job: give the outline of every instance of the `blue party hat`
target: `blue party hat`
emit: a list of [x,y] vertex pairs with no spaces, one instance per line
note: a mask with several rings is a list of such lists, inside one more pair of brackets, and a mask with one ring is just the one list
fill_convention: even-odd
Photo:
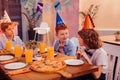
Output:
[[58,13],[57,11],[56,16],[56,27],[61,24],[64,24],[64,22]]

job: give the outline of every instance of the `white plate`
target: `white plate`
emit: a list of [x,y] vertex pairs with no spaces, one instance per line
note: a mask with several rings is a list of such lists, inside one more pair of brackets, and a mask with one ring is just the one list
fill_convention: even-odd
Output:
[[47,52],[47,48],[45,48],[45,52]]
[[1,56],[0,57],[0,61],[9,60],[15,58],[13,56],[9,55],[3,55]]
[[82,60],[69,59],[65,60],[65,63],[68,65],[80,65],[84,63]]
[[4,65],[5,70],[6,69],[18,69],[22,68],[26,66],[26,64],[22,62],[13,62],[15,63],[11,63]]
[[54,52],[54,56],[57,56],[59,54],[55,53]]
[[[45,48],[45,52],[47,52],[47,48]],[[37,50],[40,51],[40,49]]]

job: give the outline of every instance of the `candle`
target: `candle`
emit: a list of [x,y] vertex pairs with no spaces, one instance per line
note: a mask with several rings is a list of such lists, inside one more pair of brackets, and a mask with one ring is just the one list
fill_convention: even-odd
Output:
[[31,63],[32,62],[33,54],[33,50],[31,49],[27,49],[29,50],[25,50],[25,59],[27,63]]
[[49,47],[47,50],[48,55],[47,53],[48,60],[49,59],[54,59],[54,48],[53,47]]
[[40,53],[44,53],[45,52],[46,44],[44,43],[40,43],[40,47],[39,50],[40,48]]
[[11,51],[12,47],[12,41],[6,41],[6,50]]

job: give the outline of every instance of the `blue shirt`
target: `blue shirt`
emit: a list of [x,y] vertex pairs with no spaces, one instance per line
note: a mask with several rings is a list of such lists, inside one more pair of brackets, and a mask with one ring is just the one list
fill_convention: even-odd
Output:
[[[6,47],[6,41],[8,41],[8,40],[4,34],[1,34],[0,37],[0,49],[5,49]],[[14,36],[14,38],[12,40],[12,47],[14,47],[16,45],[21,45],[22,47],[23,43],[22,40],[18,37],[20,36]]]
[[[74,43],[69,39],[67,39],[64,46],[63,50],[63,54],[70,56],[71,56],[75,57],[76,55],[76,48]],[[59,45],[60,41],[58,40],[57,39],[54,46],[54,50],[57,52],[59,52]]]

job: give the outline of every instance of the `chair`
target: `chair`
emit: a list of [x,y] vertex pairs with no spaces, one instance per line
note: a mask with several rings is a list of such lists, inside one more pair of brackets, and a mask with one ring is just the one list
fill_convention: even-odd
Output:
[[115,65],[114,67],[115,63],[115,59],[116,57],[114,55],[108,54],[108,69],[106,75],[106,80],[113,80],[113,75],[114,69]]
[[114,80],[120,80],[120,55],[117,59],[116,72],[115,73],[116,75]]
[[119,69],[117,80],[120,80],[120,66]]
[[[103,43],[103,47],[108,54],[107,53],[108,57],[108,69],[106,75],[106,80],[120,80],[120,58],[119,51],[118,51],[120,48],[118,45],[115,45],[107,43]],[[116,50],[117,50],[117,51],[116,52]]]
[[[36,38],[38,32],[38,36],[40,33],[41,35],[46,34],[50,31],[50,28],[46,22],[42,22],[40,25],[40,27],[37,27],[32,30],[36,30],[35,31],[34,41]],[[46,37],[47,41],[48,39],[48,34]]]

